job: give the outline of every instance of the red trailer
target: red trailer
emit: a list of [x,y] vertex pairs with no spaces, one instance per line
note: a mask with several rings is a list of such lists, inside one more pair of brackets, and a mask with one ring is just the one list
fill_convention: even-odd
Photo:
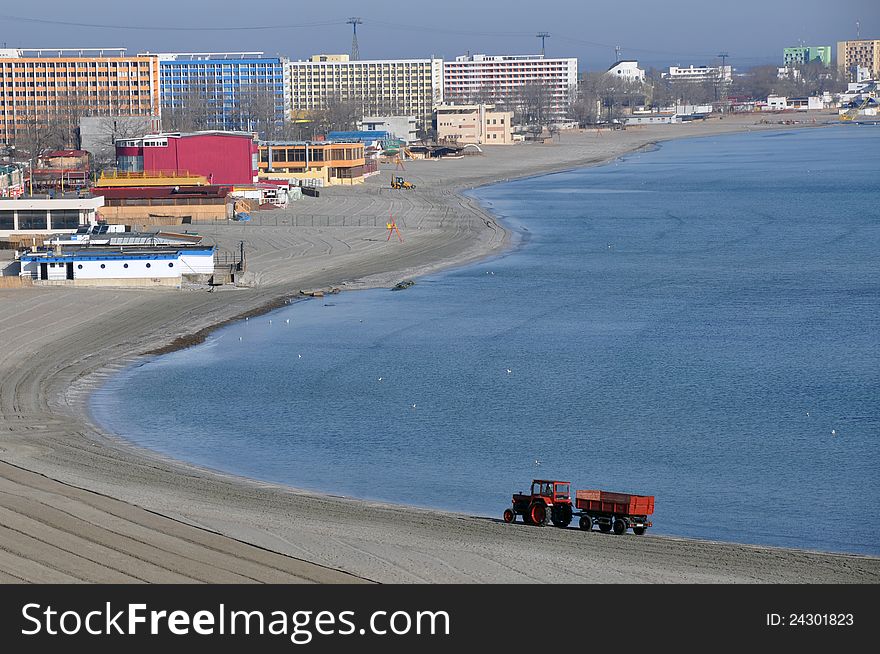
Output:
[[597,490],[577,490],[575,496],[575,506],[578,510],[575,514],[580,516],[579,525],[582,530],[590,530],[595,523],[602,532],[612,531],[618,535],[622,534],[630,527],[635,535],[642,535],[653,523],[647,518],[654,513],[654,496],[646,496]]

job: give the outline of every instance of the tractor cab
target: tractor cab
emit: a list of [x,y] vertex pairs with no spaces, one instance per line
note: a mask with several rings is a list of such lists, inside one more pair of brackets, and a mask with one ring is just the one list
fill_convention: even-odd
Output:
[[531,488],[531,495],[533,499],[540,497],[549,505],[562,504],[571,504],[570,487],[570,482],[562,481],[538,480],[533,480]]
[[536,480],[532,482],[529,494],[521,493],[512,495],[512,505],[504,514],[504,522],[514,522],[516,515],[521,515],[527,524],[544,525],[548,516],[555,526],[565,528],[570,523],[573,516],[570,491],[570,482],[554,480]]

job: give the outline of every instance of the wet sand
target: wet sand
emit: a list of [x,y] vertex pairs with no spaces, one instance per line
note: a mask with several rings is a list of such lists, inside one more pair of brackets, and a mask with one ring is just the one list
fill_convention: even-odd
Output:
[[[438,162],[407,162],[401,174],[418,185],[413,192],[385,188],[396,167],[387,165],[363,187],[322,189],[321,198],[304,198],[287,209],[256,213],[251,224],[193,226],[223,248],[235,251],[243,240],[256,284],[253,288],[128,289],[62,288],[0,289],[0,544],[0,580],[10,582],[128,581],[283,582],[774,582],[875,583],[880,579],[880,559],[652,536],[636,537],[508,525],[493,520],[304,492],[202,469],[138,448],[90,423],[86,405],[88,394],[103,378],[148,352],[189,344],[220,323],[283,303],[303,289],[390,287],[401,280],[480,259],[509,247],[512,235],[460,191],[491,182],[598,163],[662,140],[770,128],[751,117],[695,124],[642,127],[598,136],[593,132],[565,133],[554,143],[487,148],[485,155]],[[405,242],[386,242],[385,220],[392,210]],[[211,408],[212,388],[204,388],[206,412]]]

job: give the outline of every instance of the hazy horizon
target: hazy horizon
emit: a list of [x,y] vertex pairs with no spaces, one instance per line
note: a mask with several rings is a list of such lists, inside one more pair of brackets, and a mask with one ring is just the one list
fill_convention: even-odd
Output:
[[562,0],[551,13],[532,9],[525,2],[514,6],[494,0],[477,3],[453,0],[441,4],[418,1],[407,3],[376,2],[365,8],[364,3],[346,0],[322,6],[265,0],[258,5],[220,5],[199,0],[186,3],[153,0],[147,11],[135,14],[119,1],[95,0],[74,5],[58,0],[42,0],[40,13],[22,6],[0,11],[0,43],[9,48],[125,47],[131,52],[196,52],[259,51],[301,60],[317,53],[349,53],[353,32],[346,20],[353,15],[362,19],[357,32],[361,59],[442,57],[448,59],[467,53],[526,54],[541,52],[537,32],[549,32],[546,56],[578,57],[581,70],[600,70],[615,62],[615,46],[621,46],[623,59],[637,59],[644,66],[715,64],[719,52],[729,53],[728,63],[740,68],[782,62],[782,47],[797,45],[835,45],[838,40],[856,38],[856,20],[861,21],[861,38],[880,38],[880,4],[875,0],[850,0],[834,4],[823,0],[743,0],[723,6],[710,6],[690,0],[668,0],[664,3],[635,0],[622,6],[595,6]]

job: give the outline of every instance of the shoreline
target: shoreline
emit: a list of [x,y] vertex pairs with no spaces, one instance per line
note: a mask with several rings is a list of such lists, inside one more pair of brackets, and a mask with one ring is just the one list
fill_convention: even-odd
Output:
[[[3,460],[36,472],[57,477],[69,484],[78,479],[83,487],[100,492],[109,491],[108,495],[185,523],[211,529],[235,539],[289,555],[299,551],[308,553],[303,559],[381,581],[499,581],[497,571],[492,575],[468,574],[460,565],[448,560],[441,566],[433,565],[434,572],[427,576],[411,563],[401,566],[393,557],[335,553],[317,562],[316,550],[322,547],[324,530],[313,524],[305,545],[294,542],[283,534],[271,533],[272,511],[265,504],[280,500],[300,499],[300,503],[339,504],[331,508],[338,516],[342,531],[359,519],[355,514],[371,511],[381,514],[405,513],[414,515],[420,529],[436,520],[475,523],[480,527],[487,519],[452,513],[336,497],[332,495],[311,493],[214,471],[171,459],[104,432],[99,426],[92,424],[87,409],[88,388],[124,365],[129,365],[145,355],[155,355],[195,344],[219,327],[247,316],[258,315],[285,305],[295,297],[292,290],[279,284],[269,284],[253,292],[249,290],[223,291],[212,296],[208,313],[181,300],[180,314],[184,317],[174,334],[167,321],[143,335],[143,340],[122,329],[122,343],[116,346],[114,356],[102,351],[98,354],[85,355],[86,359],[103,356],[104,361],[82,362],[59,370],[56,359],[46,370],[54,383],[42,386],[49,421],[41,417],[42,422],[58,421],[58,414],[70,416],[80,423],[74,436],[78,443],[53,442],[51,438],[20,438],[10,449],[7,437],[0,441]],[[462,193],[490,183],[547,174],[602,164],[671,138],[702,135],[667,134],[668,139],[654,138],[610,155],[555,162],[538,170],[522,170],[496,173],[493,180],[484,178],[473,184],[461,182],[440,192],[448,206],[454,202],[471,211],[470,222],[485,221],[493,226],[493,235],[481,234],[477,246],[467,237],[458,244],[457,257],[428,258],[417,262],[411,257],[402,271],[392,269],[376,273],[374,265],[363,265],[367,275],[330,285],[352,290],[388,286],[388,280],[419,276],[472,263],[485,257],[506,252],[511,245],[511,233],[480,204]],[[687,542],[685,549],[754,549],[799,557],[818,557],[825,560],[851,559],[869,563],[869,578],[876,579],[876,561],[870,555],[816,552],[750,545],[739,545],[660,536],[650,540],[665,543],[664,547],[673,548],[676,543]],[[708,578],[718,580],[709,570],[698,569],[666,577],[657,575],[654,581],[681,581]],[[393,535],[362,533],[358,540],[368,540],[372,548],[380,550]],[[9,430],[16,431],[21,429],[39,432],[47,428],[38,421],[24,419]],[[132,298],[158,294],[123,292],[116,290],[103,293],[138,305]],[[320,281],[322,276],[313,272],[302,280],[301,288],[326,288],[328,284],[306,283]],[[620,555],[632,555],[633,544],[602,543]],[[99,462],[124,466],[127,470],[115,480]],[[247,517],[253,501],[265,515],[263,520],[248,521]],[[396,552],[396,557],[405,561],[413,556],[405,546]],[[238,517],[231,519],[225,515],[230,499]],[[4,401],[2,422],[11,423],[9,408]],[[176,299],[196,296],[192,293],[178,290]],[[60,370],[74,373],[72,378],[58,379]],[[562,547],[570,535],[563,534],[555,539]],[[534,534],[518,534],[516,541],[529,540]],[[772,580],[773,576],[756,575],[752,580]],[[243,293],[248,295],[247,302],[235,305]],[[79,453],[100,461],[86,463]],[[53,427],[65,431],[64,419]],[[399,523],[400,515],[388,519],[391,524]],[[500,526],[492,522],[488,529],[495,532]],[[419,162],[423,166],[437,166],[436,162]],[[436,207],[428,197],[428,212]],[[386,189],[376,188],[376,194],[381,197]],[[405,214],[406,221],[419,213]],[[415,549],[424,549],[424,545],[413,543]],[[82,367],[80,371],[68,371],[70,367]],[[442,238],[434,253],[443,248]],[[503,230],[503,235],[498,239],[497,229]],[[267,267],[266,276],[273,270]]]

